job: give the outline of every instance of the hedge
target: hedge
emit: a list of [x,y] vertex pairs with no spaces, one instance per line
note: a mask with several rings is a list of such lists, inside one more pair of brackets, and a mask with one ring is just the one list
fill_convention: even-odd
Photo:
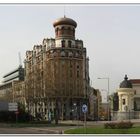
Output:
[[104,128],[109,129],[125,129],[132,128],[133,124],[133,123],[129,121],[128,122],[124,122],[122,121],[120,122],[114,122],[106,123],[104,124]]

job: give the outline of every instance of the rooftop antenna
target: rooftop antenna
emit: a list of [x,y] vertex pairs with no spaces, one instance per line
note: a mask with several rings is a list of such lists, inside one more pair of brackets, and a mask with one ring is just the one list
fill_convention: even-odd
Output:
[[64,19],[66,17],[65,14],[65,4],[64,7]]
[[19,59],[19,67],[22,67],[22,63],[21,56],[20,52],[18,53]]

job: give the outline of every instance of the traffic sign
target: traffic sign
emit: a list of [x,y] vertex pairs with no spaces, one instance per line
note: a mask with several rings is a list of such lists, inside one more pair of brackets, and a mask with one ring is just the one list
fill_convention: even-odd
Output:
[[19,109],[8,109],[8,111],[17,111]]
[[18,105],[15,101],[15,103],[8,103],[8,111],[17,111],[18,109]]
[[9,106],[15,106],[19,105],[15,102],[11,103],[8,103]]
[[85,113],[87,112],[87,108],[88,109],[86,104],[83,104],[82,108],[82,112]]
[[19,106],[7,106],[10,108],[17,108]]

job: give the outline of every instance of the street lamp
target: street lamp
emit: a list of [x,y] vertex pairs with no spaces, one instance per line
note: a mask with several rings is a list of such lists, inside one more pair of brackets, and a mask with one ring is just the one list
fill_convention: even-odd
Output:
[[108,122],[110,120],[109,117],[110,119],[109,106],[109,99],[108,101],[109,95],[109,77],[104,77],[102,78],[96,78],[99,79],[103,79],[107,80],[108,84],[108,90],[107,95],[107,99],[108,109],[107,107],[108,111],[107,109],[108,117]]
[[75,103],[73,103],[73,108],[74,106],[73,111],[74,119],[77,115],[77,104]]
[[74,109],[73,107],[73,111],[74,115],[73,113],[75,120],[77,120],[77,125],[79,128],[79,120],[78,107],[77,103],[74,102],[73,105]]

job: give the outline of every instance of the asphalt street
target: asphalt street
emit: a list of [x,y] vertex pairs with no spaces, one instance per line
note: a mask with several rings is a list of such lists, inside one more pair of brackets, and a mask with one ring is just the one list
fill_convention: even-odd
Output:
[[[82,121],[61,121],[58,123],[64,124],[62,123],[67,124],[67,125],[68,126],[64,126],[42,127],[9,127],[3,124],[0,124],[0,134],[47,134],[45,135],[50,134],[63,134],[64,130],[76,128],[80,127],[84,127],[84,122]],[[103,124],[109,121],[87,121],[86,124],[89,127],[95,127],[101,125],[105,125]],[[132,120],[130,121],[134,123],[134,125],[136,125],[140,126],[140,120]],[[73,124],[76,126],[71,126],[71,124]],[[111,122],[115,122],[117,121],[113,121]],[[68,125],[69,124],[69,127]]]
[[64,130],[69,129],[76,128],[76,126],[69,126],[63,127],[59,126],[61,127],[0,127],[0,134],[62,134]]
[[0,134],[58,134],[58,132],[56,131],[50,131],[52,130],[37,128],[39,129],[35,128],[29,128],[31,127],[27,128],[0,128]]

